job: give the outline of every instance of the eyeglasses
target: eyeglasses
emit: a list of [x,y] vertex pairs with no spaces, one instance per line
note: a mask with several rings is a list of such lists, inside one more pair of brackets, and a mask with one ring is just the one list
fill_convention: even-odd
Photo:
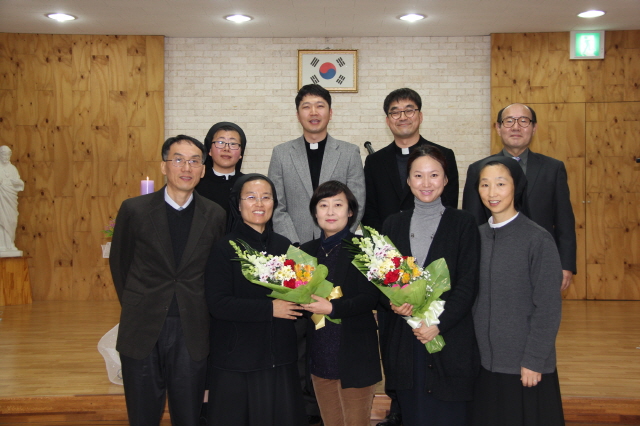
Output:
[[262,201],[262,203],[266,204],[273,201],[273,198],[270,196],[266,196],[258,197],[250,195],[245,198],[241,198],[239,199],[244,200],[251,204],[254,204],[258,202],[258,201]]
[[201,159],[193,159],[187,160],[181,157],[177,157],[169,160],[162,160],[166,162],[171,162],[174,167],[182,168],[186,163],[187,164],[192,168],[198,168],[202,167],[203,163]]
[[394,119],[400,119],[401,116],[403,112],[404,113],[406,118],[412,118],[419,109],[407,108],[409,109],[402,110],[398,110],[390,111],[387,115],[391,117]]
[[234,142],[218,141],[214,141],[214,146],[219,149],[224,149],[225,145],[229,147],[230,150],[236,150],[240,149],[241,145],[242,144]]
[[514,126],[516,122],[517,122],[520,127],[528,127],[532,122],[531,118],[524,116],[520,116],[522,117],[507,117],[502,120],[502,125],[505,127],[510,128]]

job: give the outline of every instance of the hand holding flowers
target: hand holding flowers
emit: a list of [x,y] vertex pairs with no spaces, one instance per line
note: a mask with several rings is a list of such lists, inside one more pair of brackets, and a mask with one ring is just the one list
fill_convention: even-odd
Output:
[[[363,237],[355,237],[348,247],[354,256],[352,263],[380,290],[388,297],[394,306],[393,310],[404,317],[408,324],[415,329],[420,329],[415,334],[431,353],[440,351],[445,343],[437,327],[431,328],[440,322],[438,318],[444,310],[444,301],[439,299],[440,295],[451,288],[448,268],[444,259],[438,259],[423,269],[416,264],[413,257],[403,256],[395,247],[388,237],[382,235],[373,229],[365,226],[363,230]],[[423,326],[431,330],[422,330]]]
[[[290,246],[285,255],[276,256],[257,251],[239,239],[238,243],[229,241],[238,256],[237,260],[242,263],[242,272],[246,279],[253,283],[270,289],[273,291],[267,296],[294,304],[307,305],[312,304],[319,298],[334,298],[342,296],[339,287],[334,288],[332,283],[326,280],[328,271],[325,265],[318,264],[317,259],[309,255],[298,248]],[[291,319],[299,314],[292,306],[274,301],[274,316]],[[324,325],[324,318],[336,323],[341,321],[327,317],[312,317],[318,329]]]

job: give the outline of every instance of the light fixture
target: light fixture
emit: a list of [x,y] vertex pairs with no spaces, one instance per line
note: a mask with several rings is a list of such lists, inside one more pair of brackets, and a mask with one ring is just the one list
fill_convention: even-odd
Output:
[[411,13],[411,14],[404,15],[399,17],[398,19],[405,21],[411,22],[415,22],[420,20],[425,19],[426,16],[421,14],[415,14]]
[[604,11],[596,10],[589,10],[578,14],[578,17],[585,18],[593,18],[602,16],[606,13]]
[[77,19],[75,16],[67,14],[61,13],[49,13],[51,14],[46,14],[47,17],[56,21],[61,22],[69,21]]
[[233,22],[240,23],[246,22],[252,20],[253,18],[249,16],[245,15],[236,14],[234,15],[229,15],[225,17],[225,19]]

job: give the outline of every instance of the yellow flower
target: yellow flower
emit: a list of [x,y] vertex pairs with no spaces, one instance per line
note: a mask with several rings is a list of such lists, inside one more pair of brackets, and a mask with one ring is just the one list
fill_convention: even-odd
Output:
[[404,272],[402,275],[402,282],[403,284],[407,284],[410,281],[411,277],[408,273]]
[[408,266],[413,269],[416,265],[415,266],[415,261],[414,257],[407,257],[406,261]]
[[413,277],[417,277],[420,276],[421,273],[419,269],[418,268],[414,266],[412,270],[412,273]]

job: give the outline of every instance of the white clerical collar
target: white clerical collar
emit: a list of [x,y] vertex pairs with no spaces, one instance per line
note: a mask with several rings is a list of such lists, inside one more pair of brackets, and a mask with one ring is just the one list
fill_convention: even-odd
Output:
[[517,218],[519,214],[519,212],[517,212],[513,217],[503,222],[496,224],[493,223],[493,216],[489,218],[488,222],[491,228],[500,228],[508,224]]
[[231,176],[235,176],[236,173],[235,170],[232,172],[227,174],[218,172],[213,168],[212,168],[214,175],[221,177],[225,177],[226,181],[227,179],[228,181]]
[[192,201],[193,199],[193,193],[191,194],[189,198],[183,206],[181,206],[174,201],[169,195],[167,191],[167,188],[165,186],[165,192],[164,196],[165,202],[175,209],[180,211],[186,209]]

